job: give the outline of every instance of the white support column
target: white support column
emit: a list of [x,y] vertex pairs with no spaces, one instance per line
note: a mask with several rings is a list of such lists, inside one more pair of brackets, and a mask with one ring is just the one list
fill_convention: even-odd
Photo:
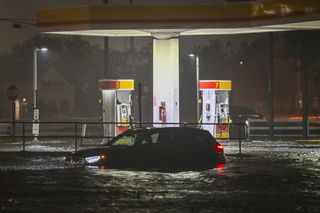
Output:
[[[177,39],[158,40],[154,39],[153,42],[153,122],[162,122],[159,117],[159,108],[161,108],[161,103],[165,102],[166,119],[166,123],[179,122],[179,40]],[[167,126],[165,125],[154,125],[157,126]]]

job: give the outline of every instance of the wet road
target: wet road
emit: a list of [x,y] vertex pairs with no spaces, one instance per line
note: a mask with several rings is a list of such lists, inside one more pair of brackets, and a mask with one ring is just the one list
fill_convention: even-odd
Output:
[[320,212],[320,146],[311,145],[307,146],[299,145],[294,142],[246,142],[243,147],[243,157],[237,156],[238,148],[236,143],[225,143],[227,162],[226,166],[203,171],[191,171],[164,173],[160,172],[111,170],[94,168],[80,168],[64,167],[62,153],[22,156],[12,161],[12,154],[0,153],[0,212],[22,211],[27,212],[179,212],[315,212]]

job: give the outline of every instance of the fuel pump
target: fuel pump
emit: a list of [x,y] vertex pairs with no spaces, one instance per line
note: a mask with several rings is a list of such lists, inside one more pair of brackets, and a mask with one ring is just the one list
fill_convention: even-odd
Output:
[[127,79],[113,80],[108,80],[104,79],[99,81],[99,88],[102,93],[103,122],[105,122],[108,124],[104,124],[104,136],[110,138],[114,137],[130,128],[130,120],[132,116],[132,95],[134,88],[134,80]]
[[130,107],[131,108],[130,104],[120,103],[122,104],[117,104],[117,126],[127,126],[129,122],[129,116],[131,113]]
[[[229,96],[232,86],[232,82],[224,80],[199,80],[199,89],[201,93],[202,101],[201,100],[202,106],[202,128],[207,130],[216,138],[229,138],[229,125],[230,121],[229,117]],[[206,124],[207,123],[212,123],[210,124]]]

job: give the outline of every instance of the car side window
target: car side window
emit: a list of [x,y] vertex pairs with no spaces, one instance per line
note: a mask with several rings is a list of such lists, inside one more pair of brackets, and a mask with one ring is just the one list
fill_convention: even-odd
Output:
[[196,135],[195,136],[194,138],[196,143],[202,143],[207,141],[208,140],[204,137],[202,136],[204,135],[198,135],[200,134]]
[[152,144],[156,144],[159,143],[159,133],[153,133],[155,134],[151,134],[151,142]]
[[159,137],[159,133],[154,133],[150,135],[148,134],[144,136],[142,142],[141,140],[141,145],[148,144],[157,144],[159,140],[158,141]]
[[128,146],[133,146],[137,137],[137,134],[133,134],[129,135],[124,135],[124,136],[120,138],[111,145],[113,146],[117,146],[121,145]]
[[144,134],[142,137],[141,143],[139,144],[143,145],[151,143],[151,138],[149,134]]

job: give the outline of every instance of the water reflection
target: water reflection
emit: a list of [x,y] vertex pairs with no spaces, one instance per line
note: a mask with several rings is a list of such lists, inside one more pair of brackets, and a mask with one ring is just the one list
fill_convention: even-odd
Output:
[[227,155],[227,164],[218,165],[214,168],[197,171],[178,171],[174,172],[148,171],[136,171],[91,167],[68,167],[63,164],[65,156],[29,155],[0,154],[0,184],[1,194],[0,211],[12,211],[43,212],[48,210],[66,212],[160,212],[170,211],[175,212],[257,212],[315,212],[320,212],[319,196],[320,190],[319,178],[320,174],[320,149],[308,147],[304,148],[299,148],[283,143],[279,144],[279,149],[275,151],[276,144],[270,144],[270,149],[260,143],[253,143],[244,145],[244,151],[251,154],[239,157],[235,148],[230,145],[226,147]]
[[218,164],[216,167],[216,171],[217,169],[218,173],[222,175],[224,172],[224,170],[225,164]]

